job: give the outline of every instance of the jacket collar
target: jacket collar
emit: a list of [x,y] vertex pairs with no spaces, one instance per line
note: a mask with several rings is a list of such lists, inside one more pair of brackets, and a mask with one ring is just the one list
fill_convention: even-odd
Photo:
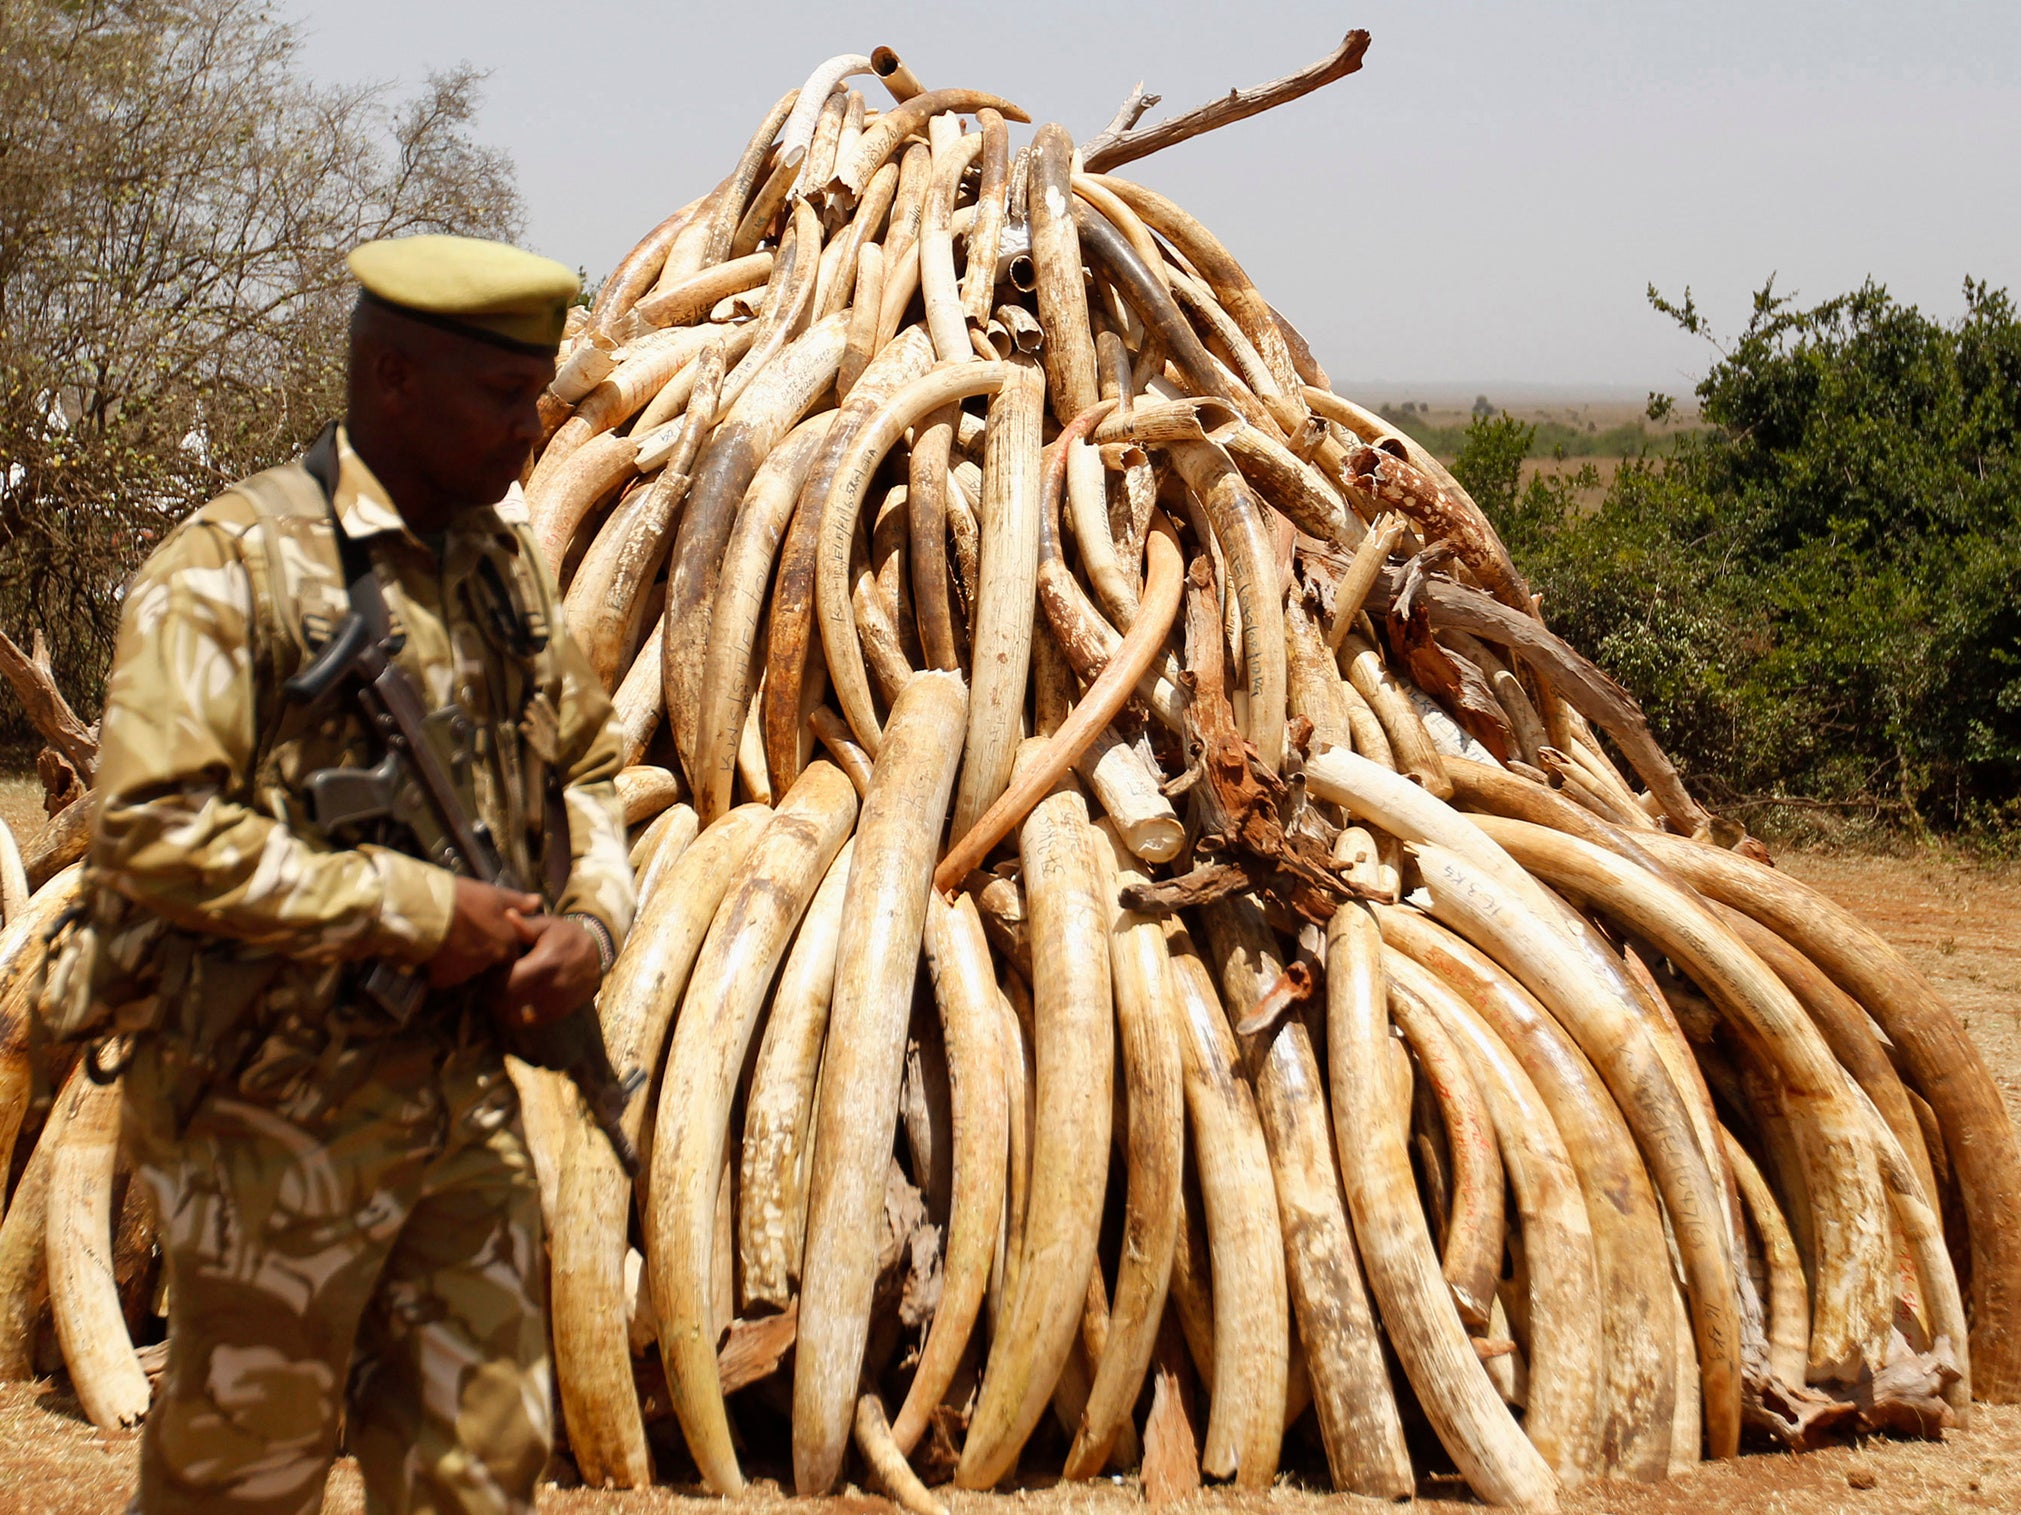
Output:
[[[382,483],[350,443],[347,429],[339,422],[335,435],[336,474],[331,496],[334,516],[347,537],[362,540],[392,533],[419,547],[421,539],[410,529]],[[470,532],[509,536],[508,519],[525,519],[525,504],[517,481],[499,504],[462,510],[452,518],[449,529],[451,536]]]

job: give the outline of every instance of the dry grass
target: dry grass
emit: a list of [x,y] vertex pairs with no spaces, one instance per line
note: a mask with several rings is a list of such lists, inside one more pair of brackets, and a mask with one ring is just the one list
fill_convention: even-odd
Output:
[[34,775],[0,774],[0,819],[12,832],[18,844],[25,845],[47,820],[43,807],[43,786]]
[[[1659,1486],[1601,1483],[1569,1493],[1562,1507],[1572,1515],[1952,1515],[2021,1511],[2021,1407],[1979,1406],[1971,1427],[1936,1443],[1876,1440],[1799,1456],[1763,1453],[1704,1467]],[[2021,1119],[2021,869],[1988,870],[1942,856],[1878,857],[1838,853],[1793,853],[1778,859],[1789,872],[1836,897],[1879,928],[1949,997],[1984,1050],[2013,1112]],[[33,1515],[113,1515],[131,1495],[137,1437],[128,1432],[104,1437],[85,1422],[61,1380],[30,1385],[0,1385],[0,1510]],[[546,1486],[538,1506],[545,1515],[861,1515],[894,1507],[856,1490],[822,1502],[788,1502],[775,1482],[759,1481],[744,1498],[725,1503],[678,1487],[619,1493]],[[1137,1486],[1129,1483],[1041,1487],[991,1497],[938,1490],[955,1515],[1071,1515],[1084,1511],[1130,1512],[1143,1509]],[[1186,1503],[1186,1515],[1247,1515],[1264,1511],[1311,1515],[1359,1506],[1290,1475],[1265,1495],[1213,1489]],[[363,1501],[356,1470],[346,1461],[333,1473],[326,1508],[336,1515],[358,1515]],[[1433,1512],[1478,1508],[1452,1479],[1423,1483],[1415,1508]],[[0,788],[0,811],[11,792]]]

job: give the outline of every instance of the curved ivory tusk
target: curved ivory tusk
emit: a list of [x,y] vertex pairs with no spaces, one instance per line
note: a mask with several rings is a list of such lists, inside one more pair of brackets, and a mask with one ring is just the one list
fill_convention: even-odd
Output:
[[813,638],[816,619],[816,571],[829,499],[841,478],[841,464],[858,436],[892,396],[925,373],[932,359],[932,344],[918,326],[886,344],[853,386],[801,488],[772,579],[772,633],[768,642],[762,711],[766,757],[774,784],[789,784],[800,769],[800,740],[805,707],[819,702],[819,689],[810,688],[810,654],[820,657]]
[[1563,903],[1544,889],[1475,822],[1400,775],[1341,748],[1317,750],[1307,760],[1307,779],[1313,794],[1366,819],[1405,842],[1428,842],[1460,854],[1477,868],[1487,872],[1543,920],[1560,924],[1569,913]]
[[752,197],[734,234],[728,253],[731,258],[744,256],[757,249],[759,243],[773,233],[780,210],[800,182],[806,162],[805,157],[790,158],[777,153],[771,171]]
[[797,498],[837,417],[828,411],[804,420],[764,458],[739,504],[719,570],[699,690],[694,775],[698,808],[707,820],[729,809],[743,713],[750,703],[759,626],[776,556]]
[[823,665],[816,635],[816,574],[827,500],[838,482],[840,465],[856,438],[894,396],[925,373],[931,362],[931,344],[924,330],[914,327],[879,351],[852,387],[800,492],[774,574],[766,672],[762,684],[761,710],[767,761],[775,785],[789,784],[798,771],[806,709],[819,702]]
[[611,698],[613,710],[623,734],[623,761],[627,766],[640,760],[660,721],[664,706],[663,656],[664,614],[645,630],[640,647]]
[[[1305,1023],[1294,1013],[1249,1043],[1248,1062],[1269,1155],[1286,1255],[1286,1274],[1302,1351],[1306,1391],[1315,1406],[1335,1488],[1380,1498],[1406,1497],[1415,1486],[1410,1461],[1344,1203],[1318,1061]],[[1248,1016],[1285,978],[1285,964],[1253,896],[1235,896],[1210,904],[1205,912],[1210,939],[1221,968],[1225,1002]],[[1500,1262],[1500,1171],[1493,1174],[1494,1216],[1476,1229],[1493,1234],[1493,1268]],[[1298,1413],[1288,1395],[1283,1420],[1289,1426]]]
[[724,411],[731,410],[754,381],[789,344],[825,322],[810,320],[822,268],[828,266],[823,249],[822,222],[811,204],[804,197],[794,204],[793,218],[757,310],[756,331],[744,356],[725,378],[720,405]]
[[1870,1012],[1895,1046],[1908,1081],[1935,1110],[1967,1216],[1972,1254],[1972,1352],[1977,1393],[1996,1402],[2021,1392],[2021,1231],[2011,1221],[2021,1210],[2021,1157],[2004,1105],[1983,1059],[1948,1004],[1869,927],[1829,898],[1781,872],[1725,850],[1661,833],[1637,834],[1637,842],[1699,892],[1756,918],[1818,965]]
[[967,362],[940,365],[891,396],[849,439],[836,465],[833,484],[822,506],[813,584],[826,664],[838,704],[860,743],[875,756],[882,735],[873,704],[850,599],[850,554],[867,489],[884,457],[905,430],[922,417],[943,406],[974,395],[992,393],[1005,382],[1005,369],[1000,365]]
[[1134,565],[1126,570],[1119,557],[1109,518],[1107,478],[1099,450],[1084,440],[1076,440],[1066,445],[1066,500],[1074,539],[1091,585],[1105,612],[1126,632],[1137,616],[1139,592]]
[[[1179,1009],[1162,931],[1157,922],[1114,905],[1120,883],[1144,882],[1114,828],[1105,822],[1092,846],[1105,919],[1125,1081],[1127,1195],[1114,1301],[1081,1421],[1064,1467],[1067,1479],[1089,1478],[1100,1472],[1119,1433],[1127,1424],[1150,1362],[1163,1313],[1182,1214],[1182,1175],[1184,1148],[1184,1084],[1178,1032]],[[1091,1296],[1099,1274],[1090,1279]]]
[[34,1043],[38,1033],[33,1004],[40,982],[52,926],[77,900],[84,875],[81,865],[70,865],[31,896],[27,891],[24,873],[19,896],[0,931],[0,1174],[11,1172],[15,1144],[32,1098],[34,1075],[30,1054],[43,1055]]
[[[649,334],[624,350],[615,369],[589,392],[546,444],[525,486],[529,493],[541,492],[559,466],[589,441],[621,425],[657,397],[672,378],[693,363],[709,345],[732,334],[727,328],[706,325]],[[649,426],[634,427],[635,435],[643,435]]]
[[1805,1383],[1809,1357],[1810,1311],[1806,1278],[1794,1239],[1770,1189],[1749,1154],[1723,1125],[1719,1132],[1727,1163],[1734,1173],[1748,1212],[1754,1222],[1768,1276],[1768,1365],[1774,1377],[1797,1386]]
[[1786,987],[1691,894],[1597,846],[1530,823],[1483,816],[1479,824],[1524,866],[1553,884],[1585,896],[1653,944],[1700,985],[1744,1038],[1752,1055],[1770,1060],[1785,1088],[1816,1224],[1809,1381],[1854,1381],[1863,1367],[1876,1372],[1884,1363],[1893,1307],[1891,1252],[1886,1230],[1886,1200],[1869,1126],[1848,1094],[1848,1080],[1820,1034]]
[[1181,1050],[1212,1275],[1212,1363],[1209,1418],[1201,1454],[1201,1469],[1214,1478],[1234,1478],[1243,1487],[1266,1488],[1274,1481],[1280,1457],[1289,1363],[1290,1319],[1285,1255],[1266,1143],[1252,1091],[1238,1071],[1238,1052],[1213,979],[1176,916],[1165,921],[1168,954],[1181,1009]]
[[929,889],[926,866],[941,830],[961,748],[967,697],[959,675],[928,671],[915,677],[896,701],[858,824],[856,849],[847,890],[817,1114],[795,1368],[792,1424],[796,1489],[805,1496],[826,1492],[841,1470],[865,1350],[881,1213],[880,1196],[895,1129],[907,1021]]
[[1739,1437],[1741,1387],[1738,1285],[1726,1230],[1725,1196],[1697,1136],[1684,1092],[1677,1087],[1636,1004],[1599,975],[1583,949],[1549,916],[1540,916],[1500,878],[1444,847],[1418,842],[1416,850],[1433,917],[1457,931],[1501,964],[1552,1011],[1596,1066],[1627,1120],[1666,1206],[1684,1266],[1702,1377],[1707,1441],[1714,1457],[1734,1456]]
[[1477,1333],[1487,1327],[1499,1279],[1505,1231],[1504,1178],[1493,1124],[1475,1072],[1437,1015],[1417,1015],[1408,1007],[1399,1008],[1397,987],[1392,984],[1391,1013],[1415,1056],[1438,1109],[1451,1159],[1451,1201],[1444,1234],[1442,1268],[1463,1322]]
[[911,1468],[887,1424],[882,1401],[874,1391],[864,1393],[857,1401],[852,1423],[857,1445],[878,1481],[898,1504],[913,1515],[948,1515],[946,1508],[935,1499]]
[[1027,122],[1030,117],[1011,102],[985,92],[965,89],[942,89],[914,96],[880,117],[876,123],[864,131],[850,164],[838,164],[836,178],[849,194],[858,195],[875,172],[908,136],[922,129],[931,118],[942,113],[973,114],[982,109],[993,109],[1008,121]]
[[[685,454],[689,468],[702,440],[701,432],[722,415],[721,384],[731,367],[745,357],[764,326],[759,320],[728,326],[713,324],[693,329],[709,335],[709,344],[720,348],[723,370],[700,368],[699,359],[676,370],[631,421],[630,434],[639,444],[638,462],[643,470],[659,466],[662,453],[669,459]],[[700,417],[692,440],[685,424],[676,436],[670,423],[690,412]],[[710,403],[704,408],[695,403],[705,375],[709,380]]]
[[[565,1222],[550,1239],[556,1376],[570,1441],[586,1484],[641,1488],[651,1482],[652,1472],[625,1331],[623,1260],[633,1188],[604,1139],[579,1112],[570,1111],[557,1207]],[[646,902],[600,995],[599,1016],[612,1063],[620,1071],[657,1071],[667,1030],[710,922],[734,872],[772,816],[768,808],[750,804],[730,813],[698,836]],[[646,1099],[634,1099],[623,1117],[628,1134],[637,1139],[646,1123]]]
[[669,287],[697,271],[702,265],[702,259],[708,245],[713,206],[730,185],[727,176],[698,205],[695,214],[675,236],[670,244],[652,290]]
[[1408,523],[1400,513],[1388,512],[1376,517],[1359,543],[1336,591],[1333,618],[1327,632],[1327,644],[1337,652],[1345,638],[1354,628],[1370,592],[1387,565],[1389,557],[1408,532]]
[[1149,229],[1133,209],[1110,189],[1102,178],[1077,172],[1072,179],[1073,191],[1119,231],[1126,238],[1146,269],[1166,288],[1170,288],[1170,267]]
[[698,834],[700,827],[696,812],[687,804],[675,804],[656,817],[633,848],[632,861],[637,882],[637,897],[641,906]]
[[1442,757],[1414,703],[1385,666],[1380,653],[1357,633],[1348,635],[1338,651],[1343,676],[1379,721],[1398,770],[1439,800],[1451,798],[1452,784]]
[[1345,685],[1300,595],[1288,595],[1284,613],[1287,645],[1287,697],[1290,713],[1307,718],[1313,725],[1311,747],[1316,750],[1325,747],[1354,751],[1354,720],[1344,691]]
[[737,1214],[741,1282],[745,1305],[762,1304],[783,1312],[791,1302],[801,1270],[816,1076],[830,1007],[843,904],[855,842],[850,840],[837,853],[805,913],[776,983],[750,1082],[740,1154],[741,1184]]
[[[1093,682],[1120,651],[1124,639],[1096,611],[1065,560],[1058,528],[1060,499],[1070,449],[1084,423],[1102,414],[1111,403],[1105,400],[1066,428],[1045,455],[1039,521],[1038,594],[1041,608],[1065,658],[1079,676]],[[1182,671],[1175,657],[1161,646],[1153,650],[1150,663],[1138,677],[1136,692],[1153,715],[1174,732],[1183,732],[1187,695],[1180,685]]]
[[[1519,1060],[1576,1160],[1598,1264],[1607,1356],[1599,1440],[1609,1468],[1643,1482],[1660,1480],[1671,1470],[1671,1435],[1679,1371],[1694,1403],[1698,1395],[1696,1364],[1678,1364],[1668,1246],[1654,1188],[1636,1150],[1630,1129],[1590,1062],[1542,1005],[1484,953],[1413,909],[1376,907],[1384,941],[1430,970],[1494,1031]],[[1688,1458],[1697,1461],[1695,1433]]]
[[111,1265],[112,1218],[110,1209],[121,1127],[121,1086],[74,1078],[63,1096],[68,1108],[50,1171],[45,1245],[48,1288],[58,1339],[76,1392],[88,1418],[103,1432],[138,1424],[148,1408],[151,1388],[134,1354]]
[[704,432],[713,426],[725,354],[711,349],[692,365],[700,380],[680,429],[676,448],[653,480],[628,494],[600,528],[573,575],[564,602],[564,618],[606,689],[615,682],[623,659],[637,641],[650,583],[666,559],[675,513],[686,499],[693,460]]
[[754,131],[732,173],[716,196],[702,258],[703,267],[720,264],[727,257],[751,195],[775,139],[799,103],[801,92],[793,89],[781,97]]
[[[634,331],[688,327],[703,318],[723,299],[765,286],[773,277],[776,253],[767,249],[704,268],[668,286],[662,287],[637,303],[632,316]],[[622,364],[612,378],[624,373]]]
[[1282,765],[1286,714],[1286,667],[1282,588],[1278,583],[1275,546],[1265,510],[1223,449],[1210,442],[1171,443],[1167,450],[1208,519],[1225,558],[1227,574],[1242,616],[1247,718],[1244,731],[1265,767],[1275,772]]
[[526,498],[529,519],[544,560],[558,576],[573,537],[594,506],[636,473],[636,441],[629,437],[608,431],[575,451]]
[[813,206],[823,206],[832,198],[825,193],[833,178],[837,153],[852,99],[861,97],[853,89],[838,87],[824,101],[802,165],[801,183],[803,200]]
[[614,786],[624,814],[624,823],[629,828],[647,821],[681,800],[682,786],[679,777],[670,770],[652,765],[632,765],[621,770],[615,777]]
[[805,153],[811,143],[816,125],[829,98],[843,79],[874,72],[872,60],[866,55],[844,54],[829,58],[812,71],[798,90],[793,108],[779,134],[778,151],[782,160],[792,160]]
[[[893,207],[900,175],[899,165],[887,163],[872,179],[846,229],[837,240],[837,260],[833,274],[818,295],[817,314],[822,317],[853,306],[851,317],[852,329],[874,334],[881,310],[881,282],[872,289],[863,284],[863,254],[877,247],[881,265],[884,250],[875,239]],[[855,368],[844,368],[852,381],[871,355],[870,336],[866,335]],[[846,397],[847,386],[838,377],[839,393]]]
[[1011,1291],[990,1353],[956,1477],[960,1487],[990,1488],[1007,1473],[1045,1410],[1075,1338],[1098,1240],[1109,1156],[1115,1023],[1108,950],[1107,913],[1099,896],[1092,847],[1097,844],[1081,794],[1071,785],[1058,789],[1033,809],[1020,830],[1020,853],[1033,942],[1034,1041],[1037,1065],[1031,1175],[1016,1287]]
[[918,633],[927,667],[958,670],[963,662],[956,634],[947,555],[949,473],[958,407],[949,406],[916,424],[908,461],[908,500],[912,586]]
[[1083,414],[1099,400],[1094,341],[1090,324],[1083,262],[1073,215],[1072,174],[1073,142],[1063,127],[1049,122],[1034,132],[1027,186],[1027,218],[1031,240],[1031,254],[1037,275],[1036,302],[1045,337],[1042,353],[1053,410],[1063,423]]
[[948,852],[935,874],[935,887],[946,893],[956,887],[1106,728],[1159,651],[1178,611],[1183,581],[1178,548],[1168,524],[1161,522],[1148,547],[1151,567],[1141,615],[1123,645],[1026,773],[1022,772]]
[[966,244],[967,269],[962,290],[962,302],[965,319],[975,327],[985,323],[993,306],[997,261],[1006,214],[1010,160],[1007,125],[1001,113],[986,107],[975,114],[982,142],[981,171],[974,216]]
[[647,1198],[650,1219],[644,1227],[661,1352],[675,1409],[698,1467],[712,1490],[729,1496],[743,1489],[717,1369],[713,1298],[718,1188],[736,1085],[773,973],[792,933],[856,818],[856,795],[839,768],[817,762],[802,772],[737,870],[693,966],[662,1074]]
[[1447,985],[1402,952],[1385,948],[1385,963],[1391,986],[1391,1006],[1408,1035],[1421,1015],[1430,1014],[1456,1045],[1484,1094],[1516,1196],[1526,1265],[1529,1375],[1524,1430],[1562,1482],[1569,1486],[1606,1470],[1599,1418],[1605,1359],[1603,1309],[1592,1229],[1576,1175],[1575,1160],[1539,1092],[1500,1037]]
[[[966,834],[1008,785],[1023,714],[1029,671],[1040,527],[1044,382],[1040,369],[1027,356],[1013,355],[1001,368],[1002,377],[990,403],[983,470],[979,580],[975,590],[971,665],[974,679],[963,764],[952,820],[952,835]],[[964,369],[987,369],[997,365],[975,364]]]
[[995,976],[979,916],[972,900],[962,895],[950,905],[936,896],[929,900],[924,942],[946,1043],[952,1095],[955,1150],[942,1293],[892,1435],[900,1451],[910,1453],[958,1369],[986,1294],[1005,1203],[1010,1118]]
[[1169,199],[1138,183],[1106,175],[1092,175],[1091,179],[1117,196],[1157,232],[1162,235],[1198,270],[1218,300],[1257,349],[1290,406],[1288,414],[1278,417],[1289,435],[1298,435],[1306,408],[1302,387],[1286,340],[1271,310],[1240,265],[1207,228]]
[[833,317],[812,327],[759,376],[717,425],[695,466],[694,478],[674,541],[668,585],[662,652],[666,705],[680,755],[691,780],[697,779],[696,748],[700,688],[720,568],[737,509],[763,460],[818,402],[836,376],[846,335],[844,319]]
[[1855,1085],[1852,1092],[1862,1101],[1873,1122],[1883,1174],[1897,1218],[1921,1277],[1934,1328],[1931,1335],[1949,1340],[1958,1376],[1944,1391],[1960,1429],[1970,1424],[1972,1397],[1972,1369],[1968,1319],[1940,1219],[1917,1191],[1915,1176],[1908,1159],[1864,1092]]
[[[1210,287],[1179,268],[1167,268],[1165,280],[1184,310],[1191,312],[1214,346],[1210,347],[1258,401],[1259,409],[1284,399],[1284,391],[1242,329],[1223,308]],[[1271,430],[1281,429],[1281,423],[1267,417]]]
[[1812,962],[1768,928],[1743,913],[1715,902],[1713,908],[1720,921],[1773,970],[1800,1002],[1829,1045],[1835,1058],[1869,1097],[1902,1147],[1917,1178],[1917,1192],[1935,1209],[1939,1191],[1922,1132],[1907,1093],[1867,1012]]
[[952,221],[955,197],[962,176],[983,150],[982,136],[961,133],[957,119],[943,114],[930,121],[932,168],[919,234],[919,283],[924,302],[926,320],[937,358],[943,362],[974,361],[954,267]]
[[638,298],[653,286],[674,241],[709,197],[704,196],[671,213],[626,254],[600,286],[590,314],[593,326],[607,334],[622,321]]
[[0,1382],[28,1380],[36,1375],[36,1339],[49,1289],[47,1236],[55,1161],[72,1108],[91,1085],[82,1066],[73,1069],[53,1105],[11,1197],[4,1222],[0,1224]]
[[11,924],[20,918],[29,901],[31,895],[20,851],[11,827],[0,819],[0,924]]
[[1336,913],[1327,931],[1329,1061],[1336,1141],[1355,1232],[1388,1335],[1440,1440],[1476,1494],[1489,1503],[1548,1509],[1556,1507],[1556,1482],[1547,1464],[1515,1424],[1480,1362],[1453,1306],[1418,1203],[1402,1129],[1390,1115],[1400,1104],[1397,1075],[1390,1058],[1388,993],[1379,930],[1366,910],[1351,902]]
[[1245,422],[1217,432],[1234,462],[1257,492],[1300,530],[1332,546],[1356,540],[1358,522],[1339,495],[1326,483],[1324,475],[1268,434]]

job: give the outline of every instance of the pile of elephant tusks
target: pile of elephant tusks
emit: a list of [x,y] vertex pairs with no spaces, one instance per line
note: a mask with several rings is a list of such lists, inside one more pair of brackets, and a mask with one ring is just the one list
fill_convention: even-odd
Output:
[[[1695,801],[1625,690],[1551,631],[1491,525],[1445,467],[1381,417],[1345,398],[1217,237],[1164,195],[1104,170],[1141,153],[1133,116],[1086,145],[979,90],[927,89],[887,50],[828,60],[768,113],[721,184],[653,227],[571,322],[522,494],[580,640],[622,719],[641,912],[599,1002],[612,1060],[652,1079],[627,1116],[647,1164],[633,1185],[563,1083],[516,1069],[549,1224],[555,1363],[568,1452],[589,1485],[653,1481],[650,1426],[671,1414],[708,1489],[737,1493],[749,1462],[812,1496],[863,1474],[914,1510],[939,1508],[929,1488],[1138,1469],[1154,1503],[1213,1479],[1264,1488],[1289,1464],[1344,1491],[1403,1498],[1427,1472],[1423,1426],[1482,1500],[1543,1508],[1584,1479],[1655,1479],[1758,1439],[1800,1448],[1855,1429],[1934,1435],[2021,1387],[2021,1167],[1997,1089],[1955,1016],[1885,942]],[[145,1214],[119,1204],[118,1096],[73,1074],[41,1126],[0,1228],[0,1372],[33,1373],[45,1319],[94,1421],[138,1419],[149,1387],[128,1328],[155,1308]],[[34,892],[17,861],[7,875],[0,1153],[27,1136],[25,1001],[42,933],[78,887],[74,867]],[[882,110],[846,81],[875,73]]]

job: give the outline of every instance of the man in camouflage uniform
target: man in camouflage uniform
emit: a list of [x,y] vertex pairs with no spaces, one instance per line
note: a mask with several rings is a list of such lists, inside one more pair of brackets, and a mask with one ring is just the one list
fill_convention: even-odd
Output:
[[[614,784],[621,744],[605,694],[563,626],[558,595],[510,488],[540,432],[536,411],[577,280],[559,265],[493,244],[415,237],[361,248],[351,261],[365,288],[352,324],[348,421],[319,443],[329,496],[300,462],[236,486],[174,531],[131,584],[104,715],[93,876],[136,910],[166,921],[162,1026],[139,1037],[127,1080],[128,1126],[156,1207],[168,1278],[170,1362],[144,1426],[139,1511],[315,1511],[341,1434],[360,1462],[374,1511],[526,1511],[552,1443],[552,1399],[537,1189],[494,1016],[543,1022],[587,1003],[629,926],[634,892]],[[410,856],[398,834],[345,846],[313,825],[301,785],[315,770],[378,760],[353,696],[341,688],[304,707],[280,691],[349,609],[331,517],[369,549],[407,674],[430,709],[460,703],[471,717],[470,797],[518,879],[540,879],[542,795],[561,789],[571,867],[553,899],[491,887]],[[426,976],[428,996],[404,1024],[361,988],[366,968],[384,961]]]

